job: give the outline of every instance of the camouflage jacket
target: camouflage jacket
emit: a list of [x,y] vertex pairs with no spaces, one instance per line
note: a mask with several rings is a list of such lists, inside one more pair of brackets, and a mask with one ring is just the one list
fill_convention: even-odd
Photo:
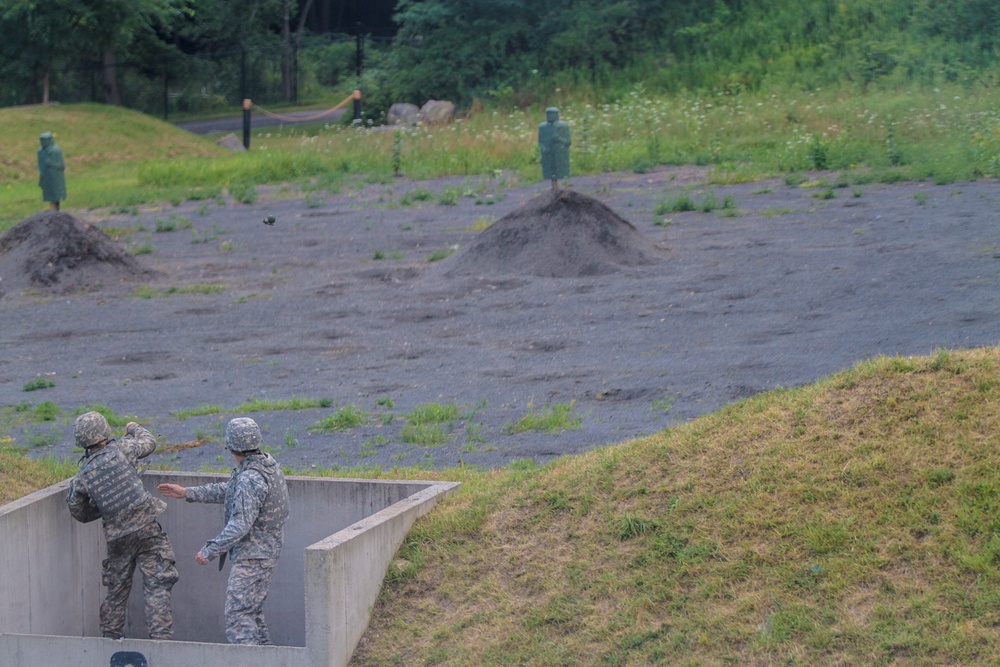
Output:
[[229,551],[233,562],[256,559],[278,560],[283,540],[282,527],[288,516],[288,493],[284,477],[275,459],[268,454],[247,456],[232,473],[228,481],[188,488],[186,498],[190,502],[225,503],[225,526],[220,534],[205,544],[200,553],[210,560]]
[[110,541],[132,533],[147,525],[166,509],[166,503],[150,494],[143,488],[138,469],[138,460],[150,455],[156,448],[155,438],[148,430],[138,427],[134,435],[111,441],[106,446],[90,451],[82,462],[79,470],[70,483],[67,501],[71,516],[78,521],[87,522],[102,518],[106,539]]

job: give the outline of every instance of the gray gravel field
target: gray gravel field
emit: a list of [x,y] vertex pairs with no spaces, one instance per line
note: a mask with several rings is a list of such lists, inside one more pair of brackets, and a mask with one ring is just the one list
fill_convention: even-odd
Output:
[[[126,282],[115,276],[82,290],[68,270],[57,287],[9,291],[0,298],[0,406],[54,402],[63,412],[54,421],[28,427],[11,420],[0,430],[32,456],[77,457],[70,440],[74,412],[102,402],[117,415],[133,415],[163,438],[153,462],[182,470],[229,466],[220,441],[225,421],[236,415],[256,418],[276,459],[294,469],[411,466],[499,466],[527,458],[537,463],[649,434],[772,388],[800,386],[877,355],[925,355],[940,349],[996,345],[1000,336],[1000,185],[992,181],[943,185],[909,183],[828,188],[837,175],[813,174],[815,188],[772,182],[705,187],[705,170],[693,167],[570,179],[565,186],[604,203],[662,252],[662,261],[597,275],[542,277],[522,268],[449,277],[448,266],[460,261],[482,228],[546,192],[548,185],[473,178],[366,185],[323,197],[270,189],[252,205],[210,202],[144,208],[137,216],[69,212],[108,231],[141,225],[146,230],[121,237],[120,245],[153,249],[134,258],[157,276]],[[444,442],[417,441],[406,415],[427,404],[455,410],[453,418],[439,426]],[[553,433],[512,428],[523,416],[569,407],[580,427]],[[236,412],[246,401],[284,401],[326,398],[325,408]],[[699,205],[711,196],[721,208],[656,214],[657,204],[686,193]],[[363,424],[342,430],[318,430],[318,425],[349,407],[363,414]],[[36,375],[49,379],[55,386],[24,392]],[[183,412],[218,406],[219,413],[181,419]],[[9,262],[0,287],[17,282]],[[433,262],[427,258],[457,248],[455,255]],[[220,286],[202,294],[199,285]]]

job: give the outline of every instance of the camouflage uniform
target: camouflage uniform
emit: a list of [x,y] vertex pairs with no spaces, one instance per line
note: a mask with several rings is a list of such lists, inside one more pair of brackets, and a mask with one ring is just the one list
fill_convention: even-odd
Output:
[[105,446],[94,447],[110,435],[106,420],[97,413],[88,413],[79,417],[74,429],[78,445],[88,447],[80,469],[71,481],[67,501],[71,516],[78,521],[89,522],[102,517],[108,556],[103,562],[102,584],[107,588],[107,595],[100,609],[100,625],[103,636],[118,639],[124,636],[127,604],[137,564],[143,576],[146,624],[152,639],[171,639],[173,635],[173,620],[171,604],[171,590],[178,578],[174,554],[168,539],[156,518],[167,507],[164,502],[144,491],[137,466],[138,460],[152,454],[157,444],[148,430],[135,425],[121,441],[110,440]]
[[[221,533],[201,548],[201,555],[209,561],[228,553],[233,563],[228,581],[225,609],[227,638],[231,644],[272,644],[263,616],[263,607],[283,542],[282,527],[289,514],[289,501],[285,478],[273,457],[259,452],[260,432],[253,420],[239,417],[231,421],[226,434],[227,445],[234,453],[246,456],[226,481],[186,489],[187,502],[225,503],[225,525]],[[240,441],[242,436],[254,449],[231,447],[230,440]]]

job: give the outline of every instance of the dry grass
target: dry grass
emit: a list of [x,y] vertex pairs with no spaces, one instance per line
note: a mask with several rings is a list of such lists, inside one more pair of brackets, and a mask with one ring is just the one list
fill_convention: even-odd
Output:
[[416,528],[400,555],[417,566],[388,585],[355,659],[356,665],[554,665],[993,664],[999,644],[1000,602],[996,565],[1000,558],[1000,480],[997,451],[1000,349],[985,349],[917,359],[878,359],[809,387],[759,396],[656,436],[570,458],[505,479],[498,475],[461,492]]
[[71,463],[59,463],[51,461],[35,461],[28,459],[13,451],[0,450],[0,504],[4,504],[72,476],[76,471]]

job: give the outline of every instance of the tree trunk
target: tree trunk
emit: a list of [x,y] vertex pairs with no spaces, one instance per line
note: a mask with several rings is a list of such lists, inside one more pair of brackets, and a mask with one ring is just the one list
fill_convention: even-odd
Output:
[[117,83],[116,60],[114,52],[110,50],[105,50],[103,56],[103,85],[105,101],[108,105],[121,106],[121,99]]
[[51,63],[47,62],[45,65],[42,77],[42,105],[49,105]]
[[283,9],[282,40],[283,45],[281,66],[284,100],[286,103],[292,101],[294,88],[294,77],[292,57],[292,47],[290,23],[290,10],[291,0],[282,0]]

